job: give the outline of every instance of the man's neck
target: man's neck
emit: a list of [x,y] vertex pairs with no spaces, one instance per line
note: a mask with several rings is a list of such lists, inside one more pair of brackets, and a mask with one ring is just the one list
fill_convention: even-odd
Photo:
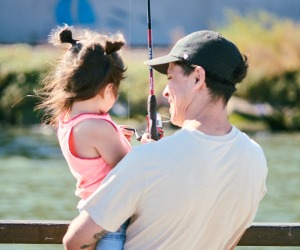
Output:
[[219,105],[214,105],[208,106],[202,109],[203,110],[198,110],[193,114],[189,114],[186,118],[184,122],[182,127],[192,127],[206,134],[219,136],[227,134],[231,131],[232,127],[227,118],[227,114],[226,107],[225,107],[221,104]]

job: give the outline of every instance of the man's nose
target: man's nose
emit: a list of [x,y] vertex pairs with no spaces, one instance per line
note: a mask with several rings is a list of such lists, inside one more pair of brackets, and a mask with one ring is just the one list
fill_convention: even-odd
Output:
[[168,90],[168,86],[166,86],[163,91],[163,93],[162,93],[165,98],[168,98],[169,94]]

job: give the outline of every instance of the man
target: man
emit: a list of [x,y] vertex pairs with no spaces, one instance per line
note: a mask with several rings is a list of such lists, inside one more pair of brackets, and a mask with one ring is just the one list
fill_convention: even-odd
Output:
[[260,201],[266,192],[265,184],[267,173],[266,161],[262,149],[246,135],[230,124],[227,119],[226,104],[236,89],[235,85],[243,80],[247,72],[247,58],[241,54],[235,45],[220,34],[212,31],[201,31],[190,34],[178,41],[168,55],[144,62],[159,72],[167,75],[167,84],[163,94],[170,104],[171,122],[182,128],[173,135],[156,142],[135,147],[106,178],[101,186],[82,208],[83,212],[72,222],[63,242],[67,249],[78,249],[89,246],[94,247],[95,242],[105,231],[115,231],[130,217],[125,249],[173,249],[191,249],[217,250],[234,248],[244,232],[252,223]]

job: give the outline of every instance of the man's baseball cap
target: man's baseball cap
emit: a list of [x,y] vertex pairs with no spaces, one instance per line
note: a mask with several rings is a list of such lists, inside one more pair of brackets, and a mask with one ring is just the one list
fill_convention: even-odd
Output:
[[219,33],[207,30],[202,30],[189,34],[178,41],[171,50],[168,55],[145,61],[144,63],[152,67],[159,72],[163,74],[167,74],[168,65],[172,62],[182,61],[193,66],[201,66],[208,72],[219,78],[233,83],[232,74],[236,67],[242,63],[243,63],[243,58],[237,47],[230,41],[225,38]]

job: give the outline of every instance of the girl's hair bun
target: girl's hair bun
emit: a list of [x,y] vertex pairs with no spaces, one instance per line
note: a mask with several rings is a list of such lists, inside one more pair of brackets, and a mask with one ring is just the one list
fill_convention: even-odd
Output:
[[61,43],[69,43],[73,45],[75,45],[77,41],[72,38],[72,31],[70,29],[66,28],[62,30],[59,35]]
[[121,48],[124,44],[124,42],[119,42],[121,41],[114,42],[108,41],[107,40],[106,45],[105,51],[108,56],[110,54],[116,52],[121,49]]
[[106,42],[105,47],[105,51],[107,55],[114,53],[121,49],[125,44],[125,40],[123,34],[119,33],[109,38]]

